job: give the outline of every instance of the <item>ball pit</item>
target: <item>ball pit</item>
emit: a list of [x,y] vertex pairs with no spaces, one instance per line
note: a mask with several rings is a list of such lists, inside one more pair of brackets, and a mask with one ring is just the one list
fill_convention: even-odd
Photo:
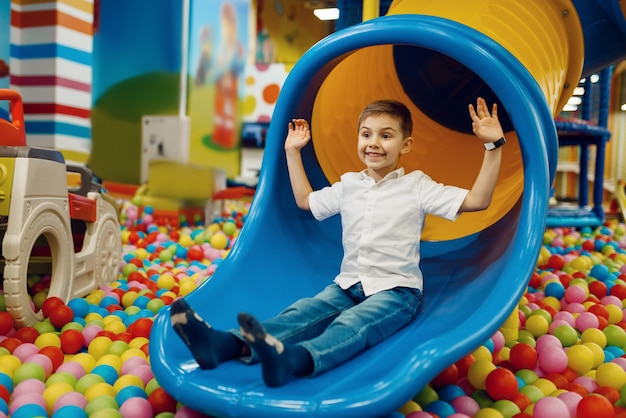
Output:
[[[160,387],[150,368],[148,344],[153,318],[175,299],[191,292],[215,271],[236,240],[247,211],[247,204],[232,202],[224,214],[207,226],[183,223],[176,229],[154,223],[128,201],[122,210],[122,263],[118,279],[109,285],[66,303],[57,298],[46,298],[45,290],[38,289],[32,305],[41,310],[45,320],[35,326],[16,329],[9,313],[0,311],[0,416],[29,417],[37,415],[59,417],[201,418],[207,416],[179,404]],[[518,303],[519,333],[513,341],[506,341],[499,331],[481,346],[444,370],[393,415],[414,418],[451,417],[515,418],[538,417],[626,417],[626,324],[623,304],[626,299],[626,225],[609,219],[600,229],[548,228],[527,292]],[[31,283],[40,285],[50,278],[34,277]]]

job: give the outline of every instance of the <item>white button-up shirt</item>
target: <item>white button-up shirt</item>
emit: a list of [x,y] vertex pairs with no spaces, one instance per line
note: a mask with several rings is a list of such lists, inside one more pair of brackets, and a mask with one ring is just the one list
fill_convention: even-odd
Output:
[[425,217],[428,213],[454,221],[469,190],[434,182],[428,175],[418,170],[405,175],[402,167],[387,175],[377,183],[363,171],[343,174],[339,182],[310,194],[309,203],[313,216],[320,221],[340,213],[343,232],[342,239],[344,254],[340,271],[334,281],[345,290],[360,281],[366,296],[399,286],[423,289],[423,277],[419,267],[420,257],[420,239]]

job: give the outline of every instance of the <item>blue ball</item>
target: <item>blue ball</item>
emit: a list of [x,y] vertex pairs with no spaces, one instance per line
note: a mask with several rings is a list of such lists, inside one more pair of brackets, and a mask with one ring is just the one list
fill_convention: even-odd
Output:
[[442,387],[438,392],[440,400],[447,402],[449,402],[458,397],[466,395],[464,391],[459,385],[450,384]]
[[74,317],[85,317],[89,312],[89,302],[83,298],[75,298],[70,300],[66,305],[71,308],[74,313]]
[[87,414],[83,409],[76,405],[66,405],[59,408],[52,414],[52,418],[87,418]]
[[447,402],[441,400],[437,400],[427,405],[424,409],[426,412],[430,412],[436,414],[440,417],[447,417],[455,413],[454,408]]
[[113,366],[105,364],[100,364],[92,369],[91,374],[97,374],[101,376],[109,385],[113,385],[119,377],[117,370]]
[[13,418],[23,418],[44,417],[48,416],[47,410],[40,405],[36,404],[26,404],[18,408],[17,408],[11,416]]
[[0,386],[4,386],[8,391],[10,393],[12,393],[14,388],[14,384],[12,379],[9,375],[0,372]]
[[127,400],[131,398],[140,397],[147,399],[146,391],[137,386],[129,385],[119,390],[117,395],[116,395],[115,399],[120,406]]
[[551,282],[545,287],[544,292],[545,296],[550,296],[555,297],[555,298],[560,300],[564,295],[565,294],[565,290],[564,286],[560,283],[555,282]]

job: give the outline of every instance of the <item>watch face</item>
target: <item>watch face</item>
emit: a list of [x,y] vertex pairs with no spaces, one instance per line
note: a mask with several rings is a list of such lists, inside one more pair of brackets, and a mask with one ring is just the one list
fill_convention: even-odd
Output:
[[495,146],[493,142],[488,142],[490,143],[484,143],[484,146],[486,150],[490,150],[495,149]]

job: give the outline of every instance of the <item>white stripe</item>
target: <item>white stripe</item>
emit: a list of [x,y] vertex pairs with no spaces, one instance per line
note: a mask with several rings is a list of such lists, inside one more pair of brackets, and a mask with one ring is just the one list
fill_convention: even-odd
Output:
[[36,86],[30,87],[20,86],[19,91],[25,103],[52,103],[87,109],[91,108],[91,93],[71,89],[63,87],[54,87]]
[[92,81],[92,67],[64,59],[59,58],[43,59],[27,59],[23,60],[14,58],[10,58],[10,66],[12,74],[17,76],[44,75],[52,75],[81,82],[91,85]]
[[61,26],[51,26],[30,28],[24,29],[12,26],[10,33],[10,38],[13,44],[20,46],[55,43],[75,49],[89,53],[93,52],[93,37]]
[[25,121],[28,122],[34,121],[39,122],[60,122],[83,127],[91,128],[90,118],[80,118],[80,117],[62,114],[25,114]]
[[91,150],[91,141],[83,138],[79,138],[65,135],[39,135],[27,134],[27,145],[34,147],[41,147],[75,151],[80,153],[89,154]]

